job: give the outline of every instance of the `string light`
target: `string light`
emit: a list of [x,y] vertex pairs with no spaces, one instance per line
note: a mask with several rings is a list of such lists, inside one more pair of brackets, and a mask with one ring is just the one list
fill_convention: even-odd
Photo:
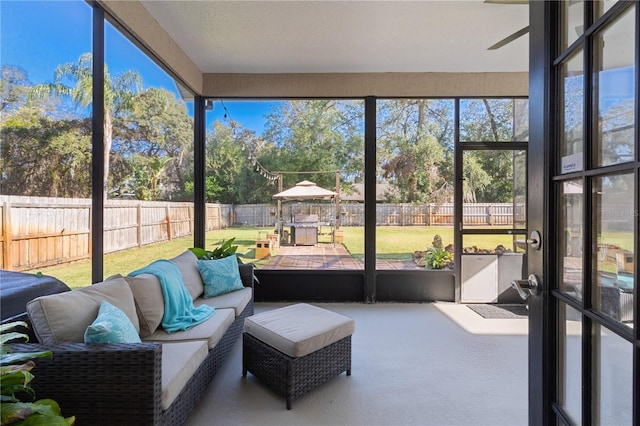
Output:
[[[247,145],[243,139],[241,139],[241,151],[247,151],[247,155],[252,164],[256,171],[264,178],[272,182],[278,180],[279,174],[270,171],[259,162],[256,155],[252,150],[251,146]],[[235,138],[236,136],[237,138],[235,122],[231,117],[231,115],[228,110],[223,101],[224,100],[220,100],[221,105],[224,111],[224,120],[230,121],[231,128]]]

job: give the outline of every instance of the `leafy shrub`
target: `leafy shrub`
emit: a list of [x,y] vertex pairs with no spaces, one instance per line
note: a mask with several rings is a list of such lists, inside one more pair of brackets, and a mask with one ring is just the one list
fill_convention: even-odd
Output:
[[[34,401],[35,397],[35,392],[29,385],[35,376],[30,372],[35,366],[33,359],[48,357],[52,358],[52,352],[48,351],[34,352],[14,352],[6,343],[12,341],[29,339],[26,334],[13,331],[9,332],[19,326],[28,327],[23,320],[0,325],[0,399],[2,403],[0,409],[1,413],[0,420],[1,425],[27,426],[32,425],[65,426],[74,425],[75,417],[63,418],[59,405],[51,399],[42,399]],[[26,397],[30,398],[34,402],[23,402]]]
[[236,246],[232,245],[235,239],[235,237],[228,240],[223,240],[221,245],[210,251],[203,248],[196,247],[188,249],[199,259],[202,260],[210,260],[221,259],[230,256],[236,256],[238,263],[242,263],[240,257],[238,257],[242,255],[236,253],[238,248],[237,244]]
[[425,257],[425,266],[430,269],[442,269],[446,267],[453,259],[453,253],[436,247],[432,247],[427,250]]

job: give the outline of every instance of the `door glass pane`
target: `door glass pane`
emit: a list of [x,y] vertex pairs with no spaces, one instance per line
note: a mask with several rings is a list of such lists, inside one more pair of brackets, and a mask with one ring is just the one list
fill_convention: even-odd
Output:
[[513,218],[514,228],[522,229],[526,229],[527,225],[527,218],[526,214],[527,208],[527,156],[525,151],[513,151],[513,181],[514,185],[513,206]]
[[577,1],[568,1],[562,2],[564,11],[563,42],[563,47],[566,48],[572,44],[584,31],[584,1],[579,0]]
[[598,34],[594,40],[594,68],[593,83],[596,89],[594,93],[594,119],[597,124],[594,137],[594,158],[595,166],[603,166],[632,161],[634,154],[634,126],[636,115],[634,100],[635,88],[635,26],[634,22],[635,8],[631,6],[628,11]]
[[581,180],[575,180],[562,183],[561,196],[561,223],[559,228],[561,273],[561,290],[579,299],[582,299],[583,289],[583,218],[583,186]]
[[593,424],[610,425],[631,425],[633,417],[632,407],[633,395],[633,354],[632,345],[622,338],[596,323],[594,327],[594,356],[597,374],[594,375],[594,402],[595,408]]
[[460,142],[523,142],[528,141],[528,99],[462,99],[460,103]]
[[504,229],[524,228],[526,224],[525,206],[526,182],[526,151],[498,150],[475,150],[463,152],[463,228],[481,228]]
[[561,137],[561,172],[565,173],[583,170],[584,116],[584,90],[583,51],[581,50],[572,56],[563,64],[561,69],[563,84],[561,87],[562,92],[561,96],[563,107],[560,126],[562,130]]
[[632,326],[633,318],[633,291],[635,286],[634,273],[634,222],[636,218],[633,201],[635,192],[633,174],[623,174],[604,177],[595,179],[593,188],[594,222],[593,234],[596,244],[594,276],[596,280],[593,299],[595,309],[612,318]]
[[514,119],[514,128],[513,137],[515,142],[525,142],[529,140],[529,99],[513,99]]
[[594,3],[594,18],[597,19],[599,18],[611,8],[617,1],[618,0],[596,0],[592,3]]
[[559,396],[558,400],[572,421],[577,425],[581,424],[582,390],[582,316],[579,311],[564,303],[560,303],[560,319],[559,323],[561,328],[559,335],[559,375],[560,379],[559,388]]

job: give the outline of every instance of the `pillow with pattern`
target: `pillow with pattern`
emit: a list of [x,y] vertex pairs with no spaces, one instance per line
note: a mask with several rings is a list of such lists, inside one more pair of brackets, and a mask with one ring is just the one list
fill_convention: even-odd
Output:
[[97,317],[93,322],[86,330],[84,336],[84,341],[89,344],[106,343],[141,343],[141,340],[131,321],[123,311],[105,300],[103,300],[100,305]]
[[211,260],[198,260],[198,267],[204,286],[204,298],[214,297],[244,288],[239,272],[238,262],[236,256],[229,256],[221,259]]

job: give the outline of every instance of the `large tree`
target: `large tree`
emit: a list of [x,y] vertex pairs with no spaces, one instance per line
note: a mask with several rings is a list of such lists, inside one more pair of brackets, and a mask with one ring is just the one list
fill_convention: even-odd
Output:
[[[113,126],[113,120],[116,115],[131,108],[134,95],[142,88],[142,79],[137,72],[130,70],[124,72],[116,76],[111,76],[105,64],[104,77],[104,122],[103,129],[104,135],[103,139],[104,147],[103,157],[104,165],[104,190],[103,195],[106,199],[110,166],[110,153],[112,144]],[[91,106],[93,99],[92,94],[93,84],[92,57],[91,53],[83,53],[76,63],[67,63],[57,67],[54,74],[54,82],[42,84],[33,87],[30,93],[33,97],[37,96],[54,95],[70,99],[78,106],[84,108]]]
[[16,113],[19,108],[24,104],[29,84],[26,72],[22,68],[10,65],[3,65],[0,69],[0,122],[4,121]]
[[393,185],[394,191],[387,195],[387,200],[393,202],[439,203],[452,201],[453,193],[453,141],[452,102],[446,101],[423,99],[401,99],[380,102],[378,109],[378,135],[377,148],[381,177]]
[[265,144],[253,131],[243,128],[237,123],[232,121],[228,125],[219,121],[215,121],[207,134],[206,157],[206,199],[210,202],[214,201],[237,204],[246,203],[269,203],[276,187],[271,182],[263,177],[256,169],[258,157],[262,155]]
[[[364,171],[363,107],[361,102],[325,100],[302,101],[294,100],[282,104],[268,116],[263,137],[267,144],[263,158],[265,164],[270,170],[300,172],[333,172],[340,170],[344,179],[343,183],[347,185],[362,179]],[[328,173],[285,175],[284,187],[288,187],[303,179],[311,180],[324,187],[335,188],[335,175]]]
[[193,172],[193,120],[188,114],[184,102],[177,100],[175,96],[163,89],[149,88],[134,96],[131,108],[115,119],[112,152],[114,163],[114,170],[109,188],[116,193],[133,192],[138,199],[154,200],[161,199],[185,199],[185,178]]
[[39,108],[23,106],[2,124],[0,152],[0,184],[3,194],[12,195],[22,195],[64,197],[90,197],[91,193],[91,145],[89,120],[53,120]]
[[60,110],[60,100],[56,98],[34,99],[29,100],[27,95],[31,87],[26,72],[18,66],[2,65],[0,77],[1,100],[0,109],[0,186],[3,194],[18,195],[73,197],[90,197],[91,179],[91,155],[90,120],[54,113]]
[[216,122],[207,133],[207,178],[206,182],[207,200],[231,203],[269,203],[277,189],[274,172],[315,172],[310,174],[297,173],[283,174],[285,189],[303,179],[311,180],[324,187],[335,188],[335,171],[340,170],[343,190],[353,183],[363,180],[363,109],[362,102],[323,100],[319,101],[283,101],[266,116],[265,131],[261,136],[231,120],[227,122]]
[[[464,171],[463,194],[464,200],[468,202],[495,203],[508,202],[513,201],[514,193],[514,152],[510,150],[487,149],[487,150],[465,151],[463,166]],[[468,142],[489,142],[496,143],[514,141],[526,141],[526,127],[519,124],[521,117],[516,112],[517,99],[472,99],[461,101],[460,124],[460,139],[463,143]]]

